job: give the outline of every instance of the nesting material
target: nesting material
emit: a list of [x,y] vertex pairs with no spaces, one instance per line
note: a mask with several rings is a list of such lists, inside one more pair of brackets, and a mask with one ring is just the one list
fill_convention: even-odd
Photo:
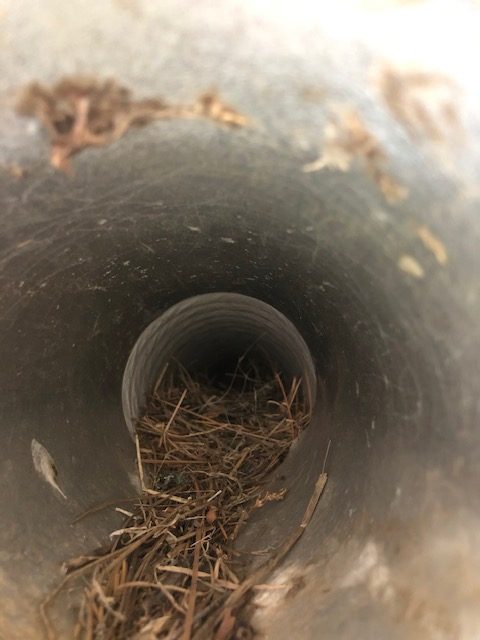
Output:
[[[154,640],[158,638],[185,640],[196,638],[224,640],[235,637],[242,624],[245,632],[245,622],[239,614],[251,590],[266,587],[261,584],[294,544],[308,523],[325,484],[327,474],[322,474],[303,520],[293,534],[254,570],[249,569],[245,554],[234,551],[234,541],[253,510],[285,497],[286,489],[268,490],[265,480],[285,456],[291,444],[308,424],[309,416],[300,392],[300,381],[295,379],[287,389],[278,374],[265,381],[254,368],[243,373],[238,365],[227,388],[220,389],[207,379],[193,379],[185,373],[163,382],[157,390],[143,418],[138,421],[136,440],[138,465],[143,491],[136,505],[121,510],[127,517],[122,527],[110,534],[111,546],[101,557],[89,556],[83,564],[73,559],[66,580],[79,574],[87,577],[75,638]],[[51,632],[51,627],[44,608],[44,619]]]

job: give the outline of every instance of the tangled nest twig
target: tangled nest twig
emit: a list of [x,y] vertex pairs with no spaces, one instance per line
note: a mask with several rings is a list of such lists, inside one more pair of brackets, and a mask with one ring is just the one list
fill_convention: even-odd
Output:
[[[258,371],[240,374],[237,369],[228,388],[220,391],[206,380],[194,381],[184,373],[180,385],[171,379],[156,392],[145,416],[138,422],[136,439],[138,463],[143,492],[134,510],[128,513],[123,527],[109,535],[113,541],[110,549],[100,557],[81,557],[68,564],[68,578],[89,573],[75,634],[76,638],[111,640],[117,639],[152,640],[157,638],[188,640],[192,637],[221,640],[230,639],[240,623],[237,614],[250,590],[263,581],[300,536],[314,510],[326,480],[326,474],[322,474],[303,521],[293,535],[257,570],[245,577],[245,564],[231,547],[240,529],[253,509],[262,507],[269,501],[283,499],[286,490],[267,491],[264,480],[284,457],[293,441],[308,424],[309,417],[299,392],[301,382],[295,379],[287,390],[278,374],[259,386]],[[53,633],[44,608],[44,619],[52,637]]]

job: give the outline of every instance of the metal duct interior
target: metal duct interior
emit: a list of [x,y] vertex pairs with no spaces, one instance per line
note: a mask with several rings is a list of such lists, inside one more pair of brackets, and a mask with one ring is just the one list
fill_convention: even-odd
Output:
[[[215,84],[223,97],[253,119],[255,125],[236,132],[205,121],[162,121],[133,132],[107,148],[88,150],[76,157],[73,179],[49,168],[47,144],[41,133],[13,115],[6,101],[1,108],[2,162],[28,165],[28,176],[19,180],[1,171],[0,290],[1,415],[0,480],[0,634],[9,640],[41,638],[37,604],[59,580],[61,562],[99,546],[121,519],[108,508],[72,526],[72,519],[94,503],[130,496],[137,489],[133,446],[122,411],[122,378],[131,350],[146,327],[173,304],[199,294],[228,292],[251,296],[274,307],[296,327],[312,355],[322,392],[322,409],[282,469],[293,488],[285,501],[265,507],[244,534],[246,546],[260,539],[281,540],[301,516],[330,439],[329,482],[311,524],[274,579],[290,587],[264,595],[254,623],[267,637],[283,639],[470,638],[478,637],[479,539],[479,251],[477,119],[468,110],[472,94],[461,70],[476,10],[454,9],[438,16],[436,10],[396,7],[368,14],[386,38],[369,42],[373,30],[358,18],[363,42],[347,34],[339,17],[289,3],[280,11],[267,2],[182,3],[119,2],[97,6],[86,16],[79,2],[48,1],[34,6],[7,6],[7,35],[2,45],[2,95],[7,96],[29,79],[51,80],[76,70],[116,76],[145,94],[163,94],[180,102]],[[450,20],[457,19],[458,62],[447,69],[464,86],[459,109],[464,110],[465,146],[441,147],[413,140],[372,88],[370,70],[393,51],[396,26],[409,25],[412,51],[419,42],[426,15],[453,38]],[[306,173],[301,167],[319,156],[323,129],[339,102],[357,108],[382,145],[392,172],[409,191],[406,200],[390,205],[357,156],[347,171],[329,169]],[[65,499],[35,473],[31,455],[32,438],[43,444],[54,458]],[[71,638],[72,613],[64,603],[54,616],[64,638]],[[442,245],[422,241],[417,230],[425,227]],[[431,44],[441,60],[444,46]],[[439,259],[438,246],[443,246],[448,259]]]

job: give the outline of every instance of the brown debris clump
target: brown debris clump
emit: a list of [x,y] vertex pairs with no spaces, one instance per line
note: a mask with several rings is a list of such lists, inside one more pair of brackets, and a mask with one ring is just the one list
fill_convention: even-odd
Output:
[[[293,535],[257,570],[245,577],[245,564],[232,548],[239,531],[253,509],[263,507],[267,502],[284,499],[286,489],[270,491],[265,488],[266,477],[283,459],[292,443],[309,423],[309,414],[302,399],[298,379],[287,390],[278,374],[265,381],[256,370],[240,373],[237,366],[229,387],[220,389],[206,378],[193,380],[187,373],[164,380],[137,426],[137,460],[143,491],[133,511],[123,511],[128,516],[122,528],[111,533],[112,546],[100,556],[83,556],[85,563],[73,561],[69,574],[54,595],[73,577],[89,574],[74,638],[111,640],[118,639],[153,640],[157,638],[187,640],[191,638],[227,640],[241,628],[238,613],[250,591],[261,584],[298,539],[307,525],[326,482],[326,474],[322,473],[303,521]],[[51,638],[55,637],[46,610],[49,600],[41,611]]]
[[325,135],[324,152],[320,158],[303,166],[303,171],[308,173],[326,168],[334,168],[344,171],[348,171],[354,158],[361,159],[369,175],[390,204],[394,204],[405,199],[408,195],[408,190],[396,181],[388,172],[385,167],[387,158],[378,140],[368,129],[356,111],[351,110],[344,113],[338,122],[329,122],[325,128]]
[[45,128],[49,136],[51,144],[51,154],[50,161],[53,166],[66,172],[71,172],[71,157],[85,148],[110,144],[121,137],[132,127],[144,126],[154,120],[181,118],[179,119],[204,118],[233,127],[242,127],[248,124],[247,118],[225,103],[215,93],[204,93],[192,105],[171,105],[159,98],[135,99],[129,89],[111,79],[103,80],[85,77],[66,77],[49,88],[37,82],[32,83],[25,88],[18,101],[16,109],[20,115],[37,118]]
[[459,87],[448,77],[438,74],[412,70],[398,70],[387,68],[382,71],[379,80],[379,88],[385,103],[397,121],[403,125],[412,139],[426,138],[435,142],[444,141],[450,136],[454,136],[457,142],[461,128],[457,105],[460,92]]

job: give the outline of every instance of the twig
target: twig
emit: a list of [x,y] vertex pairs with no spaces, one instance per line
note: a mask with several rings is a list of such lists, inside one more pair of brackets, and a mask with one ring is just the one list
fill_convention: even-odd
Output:
[[192,570],[192,574],[188,605],[185,621],[184,630],[182,640],[190,640],[191,636],[194,615],[197,590],[198,571],[200,554],[200,545],[203,535],[203,526],[199,526],[197,531],[194,555]]
[[110,500],[103,502],[97,504],[88,509],[74,518],[71,522],[72,525],[77,523],[87,517],[114,505],[121,504],[138,500],[138,496],[135,497],[122,499]]
[[182,393],[182,394],[169,420],[164,429],[164,433],[166,433],[169,429],[175,418],[184,400],[187,393],[187,389],[185,389]]
[[140,480],[142,491],[144,491],[145,493],[146,487],[145,488],[144,478],[142,461],[141,457],[139,439],[138,434],[135,435],[135,440],[137,460],[137,464]]
[[327,460],[331,445],[331,439],[329,439],[323,463],[322,469],[322,473],[326,472],[325,471],[326,464]]

